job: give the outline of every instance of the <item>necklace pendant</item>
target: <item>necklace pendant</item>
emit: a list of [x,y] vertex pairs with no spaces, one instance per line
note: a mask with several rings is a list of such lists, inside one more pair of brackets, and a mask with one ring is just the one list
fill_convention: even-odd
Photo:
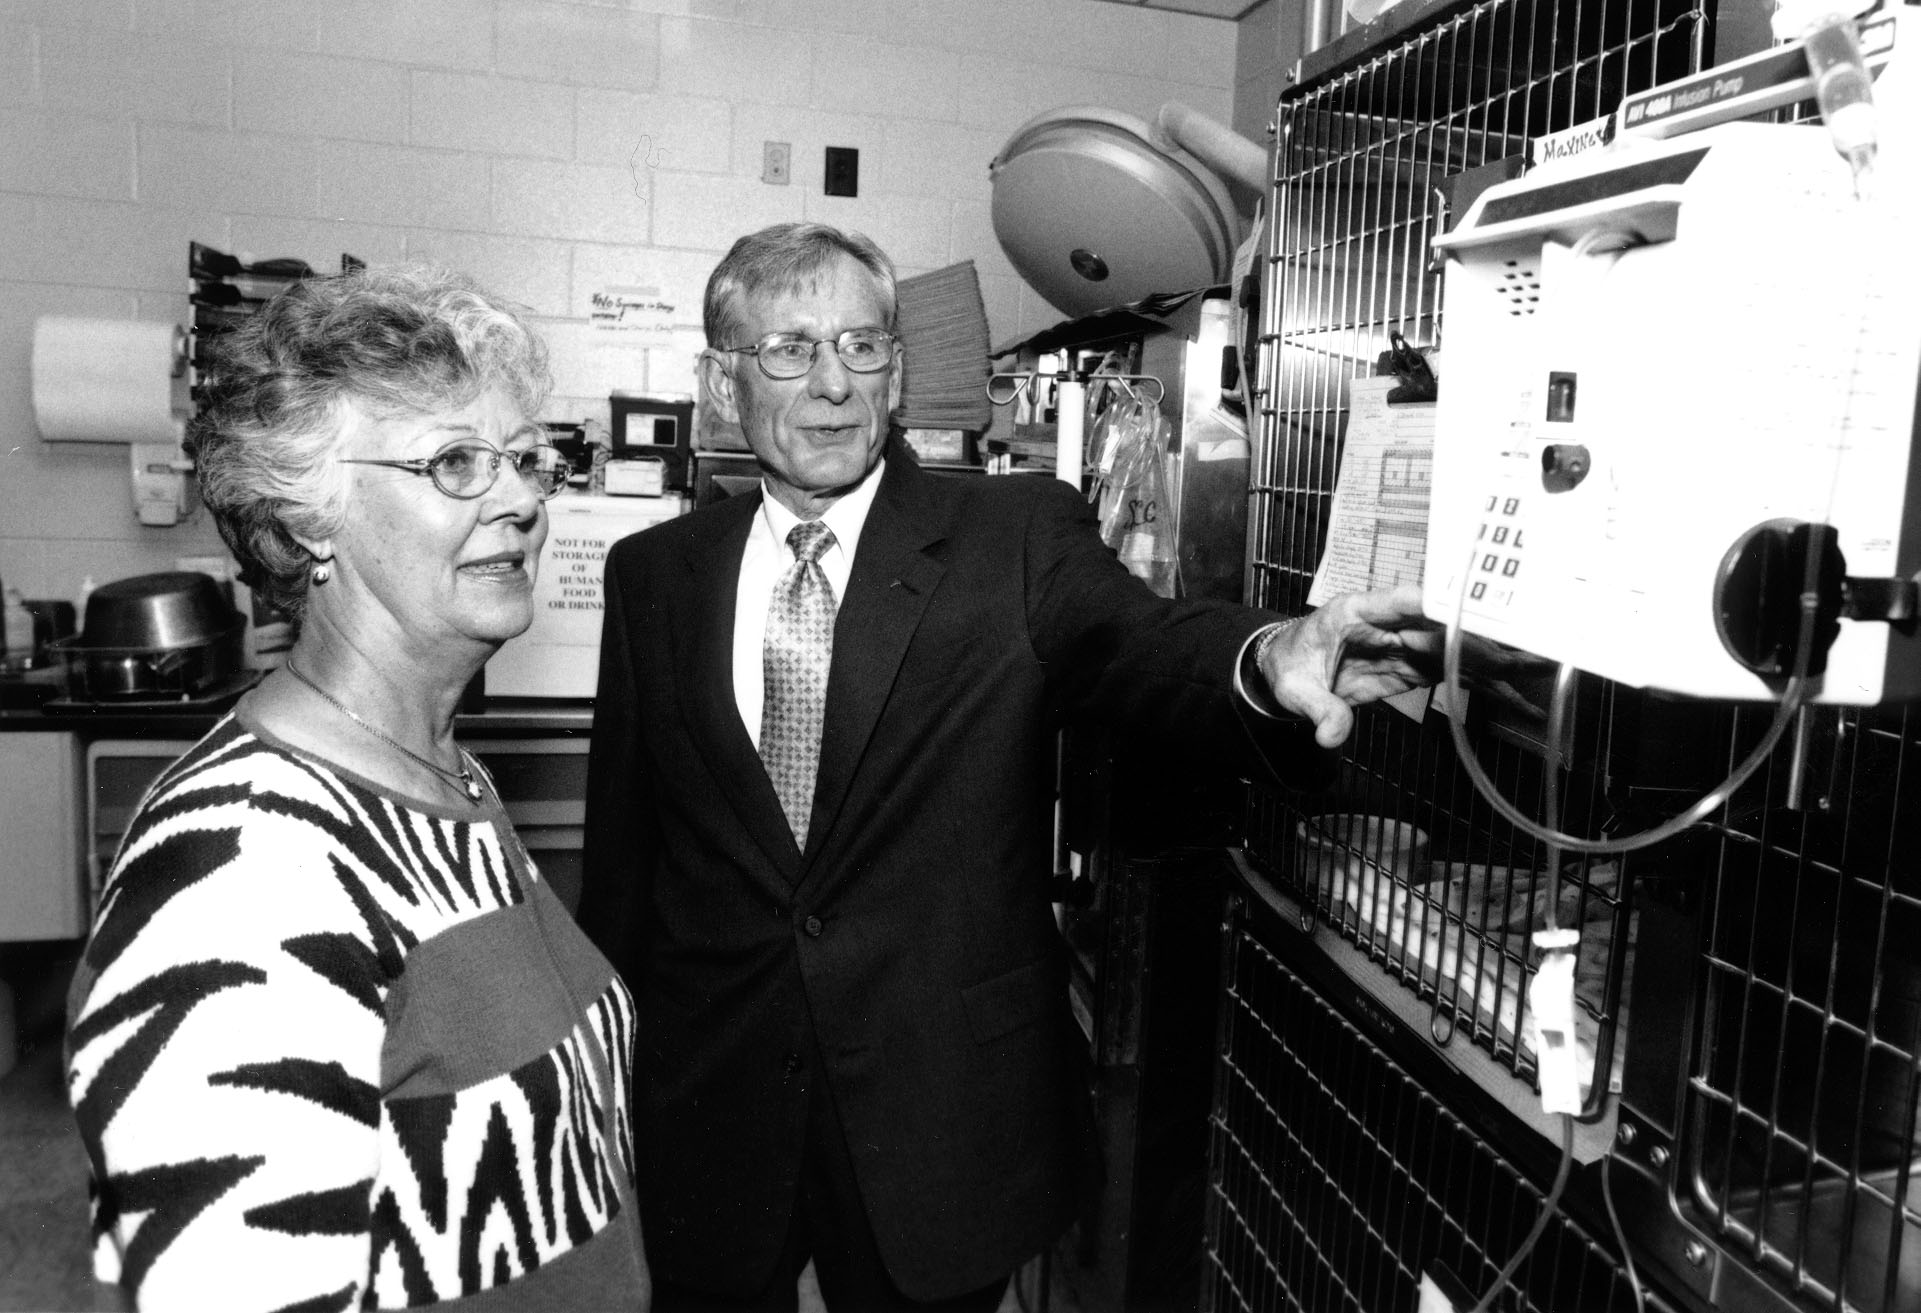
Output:
[[290,674],[326,702],[345,714],[354,725],[392,747],[452,785],[458,785],[473,805],[480,806],[484,798],[482,787],[470,768],[452,771],[415,752],[365,720],[298,669],[290,657],[283,663]]

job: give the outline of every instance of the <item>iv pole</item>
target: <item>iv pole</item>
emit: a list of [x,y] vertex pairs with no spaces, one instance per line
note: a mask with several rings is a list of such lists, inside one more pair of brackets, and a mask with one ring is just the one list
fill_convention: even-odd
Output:
[[1159,405],[1164,395],[1164,383],[1157,376],[1092,372],[1079,367],[1070,349],[1068,366],[1060,370],[995,373],[988,378],[986,388],[990,402],[996,405],[1012,404],[1037,379],[1053,379],[1056,384],[1056,477],[1080,490],[1086,461],[1085,444],[1086,408],[1089,384],[1114,382],[1141,387],[1151,405]]

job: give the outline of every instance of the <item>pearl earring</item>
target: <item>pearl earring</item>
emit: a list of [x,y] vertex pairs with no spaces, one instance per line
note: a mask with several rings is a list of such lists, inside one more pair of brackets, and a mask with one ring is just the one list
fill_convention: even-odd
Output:
[[331,566],[326,562],[320,562],[313,567],[310,578],[313,585],[318,586],[326,584],[331,579]]

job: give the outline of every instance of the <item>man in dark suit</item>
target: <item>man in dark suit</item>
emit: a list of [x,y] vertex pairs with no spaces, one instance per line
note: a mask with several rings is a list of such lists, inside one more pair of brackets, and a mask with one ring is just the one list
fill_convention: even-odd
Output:
[[1081,717],[1116,717],[1165,733],[1223,724],[1223,709],[1271,725],[1297,758],[1345,739],[1355,704],[1423,683],[1439,640],[1419,619],[1417,592],[1341,597],[1298,623],[1256,610],[1157,598],[1104,547],[1085,499],[1050,477],[956,478],[927,474],[887,439],[901,384],[892,265],[868,240],[817,225],[782,225],[741,239],[716,270],[706,292],[702,381],[720,416],[738,421],[763,470],[763,496],[736,496],[624,540],[611,552],[590,771],[582,922],[634,989],[640,1016],[633,1137],[657,1308],[793,1309],[796,1277],[811,1256],[829,1309],[994,1309],[1012,1271],[1065,1228],[1089,1131],[1049,886],[1055,731]]

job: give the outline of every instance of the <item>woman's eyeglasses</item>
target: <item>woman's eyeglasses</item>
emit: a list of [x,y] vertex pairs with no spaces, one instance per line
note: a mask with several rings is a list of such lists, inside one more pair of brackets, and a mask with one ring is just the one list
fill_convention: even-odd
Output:
[[567,457],[552,445],[542,444],[504,453],[486,443],[472,440],[454,443],[428,457],[410,460],[339,458],[342,463],[381,466],[430,477],[437,489],[449,497],[465,500],[481,497],[495,485],[503,463],[509,463],[543,502],[557,493],[565,484],[572,470]]
[[811,338],[799,332],[784,332],[767,335],[752,345],[718,348],[724,352],[754,355],[763,373],[777,381],[805,376],[812,369],[819,345],[833,346],[843,366],[851,372],[874,373],[886,368],[893,360],[897,338],[881,328],[857,328],[847,330],[832,338]]

